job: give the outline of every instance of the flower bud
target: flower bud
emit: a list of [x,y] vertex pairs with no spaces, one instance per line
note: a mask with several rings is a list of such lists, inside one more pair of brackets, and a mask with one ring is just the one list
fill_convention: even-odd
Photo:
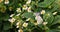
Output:
[[28,23],[23,23],[23,27],[27,27],[28,25]]
[[41,14],[45,14],[45,10],[43,10],[42,9]]

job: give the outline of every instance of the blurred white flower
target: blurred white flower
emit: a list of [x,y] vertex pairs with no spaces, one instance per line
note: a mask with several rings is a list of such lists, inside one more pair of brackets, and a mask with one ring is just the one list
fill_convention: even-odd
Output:
[[2,0],[0,0],[0,3],[4,1]]
[[16,26],[16,28],[19,28],[19,26]]
[[16,15],[17,16],[21,15],[20,14],[20,13]]
[[17,13],[21,12],[21,9],[19,8],[18,7],[16,11],[18,12]]
[[23,7],[23,10],[27,10],[28,9],[27,5],[23,5],[22,9]]
[[38,24],[42,24],[43,20],[40,16],[36,16],[35,19],[36,19]]
[[23,30],[21,29],[19,29],[18,32],[23,32]]
[[17,22],[16,25],[19,26],[19,23],[21,22]]
[[45,10],[43,10],[42,9],[41,14],[45,14]]
[[28,7],[27,11],[29,12],[33,12],[31,10],[31,7]]
[[15,28],[19,28],[20,24],[20,22],[17,22],[16,25],[17,27]]
[[10,19],[7,20],[11,22],[11,23],[15,22],[16,19],[14,18]]
[[16,14],[11,14],[10,17],[12,17]]
[[42,24],[43,20],[40,15],[40,13],[34,13],[35,17],[36,15],[35,19],[37,20],[37,24]]
[[58,12],[54,12],[53,15],[56,15],[57,13]]
[[26,3],[26,4],[30,4],[31,2],[31,0],[28,0]]
[[45,25],[49,22],[43,22],[43,25]]
[[28,19],[25,20],[28,21],[32,18],[28,18]]
[[4,4],[5,2],[5,4],[9,4],[9,0],[5,0]]
[[27,27],[28,25],[28,23],[23,23],[23,27]]

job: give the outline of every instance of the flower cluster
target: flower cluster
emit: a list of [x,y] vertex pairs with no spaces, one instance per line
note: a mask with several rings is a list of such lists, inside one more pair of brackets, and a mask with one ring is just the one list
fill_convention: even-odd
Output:
[[[29,23],[31,23],[36,26],[38,25],[42,25],[41,24],[45,26],[49,23],[47,22],[45,22],[41,16],[41,15],[45,15],[45,13],[47,17],[47,18],[51,16],[50,15],[49,13],[46,14],[46,12],[47,11],[43,9],[39,12],[33,12],[33,9],[31,8],[33,8],[31,4],[32,2],[32,0],[27,0],[25,4],[21,5],[23,6],[21,7],[16,8],[16,14],[11,14],[10,17],[13,18],[8,20],[12,23],[17,22],[16,24],[16,28],[19,28],[18,32],[23,32],[23,29],[29,27]],[[29,15],[32,16],[33,15],[34,17],[35,15],[34,20],[31,21],[32,17],[31,19],[28,15],[27,17],[29,18],[24,17],[26,16],[24,13],[28,12],[26,13],[32,13],[32,15]],[[5,2],[5,4],[8,4],[10,2],[7,0]],[[53,15],[56,15],[57,13],[58,12],[54,12]],[[22,20],[23,18],[26,18],[26,20]],[[47,7],[50,9],[51,7],[52,6]],[[20,16],[23,15],[24,14],[25,16]],[[23,14],[22,13],[23,11]],[[16,20],[16,21],[15,22],[15,20]],[[35,23],[35,21],[36,21],[36,22]],[[22,29],[22,27],[23,27],[23,28]],[[21,19],[21,18],[22,18],[22,19]]]
[[[17,0],[19,1],[15,0],[0,0],[0,20],[2,21],[1,24],[2,22],[1,27],[4,26],[2,30],[2,32],[4,32],[9,31],[10,32],[12,29],[13,31],[14,32],[14,31],[19,32],[40,32],[41,29],[41,32],[51,32],[51,31],[55,29],[52,29],[55,28],[56,29],[58,29],[54,27],[53,26],[56,26],[57,25],[59,29],[60,27],[58,24],[60,24],[60,7],[59,2],[60,4],[59,0]],[[6,25],[5,22],[8,22]],[[52,27],[53,27],[53,28],[50,28]],[[5,23],[2,23],[3,22]],[[7,28],[6,29],[6,27],[7,27]],[[5,31],[5,30],[6,30],[7,31]],[[48,30],[49,31],[47,31],[47,30]],[[60,32],[60,31],[59,30],[59,32]]]

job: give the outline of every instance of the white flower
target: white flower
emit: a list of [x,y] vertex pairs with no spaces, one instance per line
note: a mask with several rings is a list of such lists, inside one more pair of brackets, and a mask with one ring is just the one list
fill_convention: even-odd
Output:
[[28,21],[32,18],[28,18],[28,19],[25,20]]
[[41,14],[45,14],[45,10],[43,10],[42,9]]
[[42,24],[43,20],[40,16],[36,16],[35,19],[36,19],[38,24]]
[[23,10],[27,10],[28,9],[27,5],[23,5]]
[[34,13],[35,17],[36,15],[35,19],[37,20],[37,24],[42,24],[43,20],[40,15],[40,13]]
[[53,15],[56,15],[57,13],[58,12],[54,12]]
[[11,14],[10,17],[12,17],[16,14]]
[[4,4],[5,2],[5,4],[9,4],[9,0],[5,0]]
[[19,26],[16,26],[16,28],[19,28]]
[[28,0],[26,3],[26,4],[30,4],[31,2],[31,0]]
[[14,18],[10,19],[7,20],[11,22],[11,23],[15,22],[16,19]]
[[19,29],[18,32],[23,32],[23,30],[21,29]]
[[28,7],[27,11],[29,12],[33,12],[31,10],[31,7]]
[[20,14],[20,13],[16,15],[17,16],[21,15]]
[[12,11],[13,9],[13,7],[9,7],[9,10]]
[[43,22],[43,25],[45,25],[49,22]]
[[16,11],[18,12],[17,13],[21,12],[21,9],[19,8],[18,7]]
[[20,22],[17,22],[16,26],[17,25],[18,26]]
[[4,1],[2,0],[0,0],[0,3]]
[[27,27],[28,25],[28,23],[23,23],[23,27]]
[[20,22],[17,22],[16,25],[17,27],[15,28],[19,28]]

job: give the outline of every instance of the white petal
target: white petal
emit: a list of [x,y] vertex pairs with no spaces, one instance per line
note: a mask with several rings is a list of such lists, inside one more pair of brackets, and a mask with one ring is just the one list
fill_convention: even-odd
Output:
[[5,0],[5,4],[9,4],[9,1],[6,2]]
[[38,24],[42,24],[43,20],[40,16],[36,16],[36,19]]

